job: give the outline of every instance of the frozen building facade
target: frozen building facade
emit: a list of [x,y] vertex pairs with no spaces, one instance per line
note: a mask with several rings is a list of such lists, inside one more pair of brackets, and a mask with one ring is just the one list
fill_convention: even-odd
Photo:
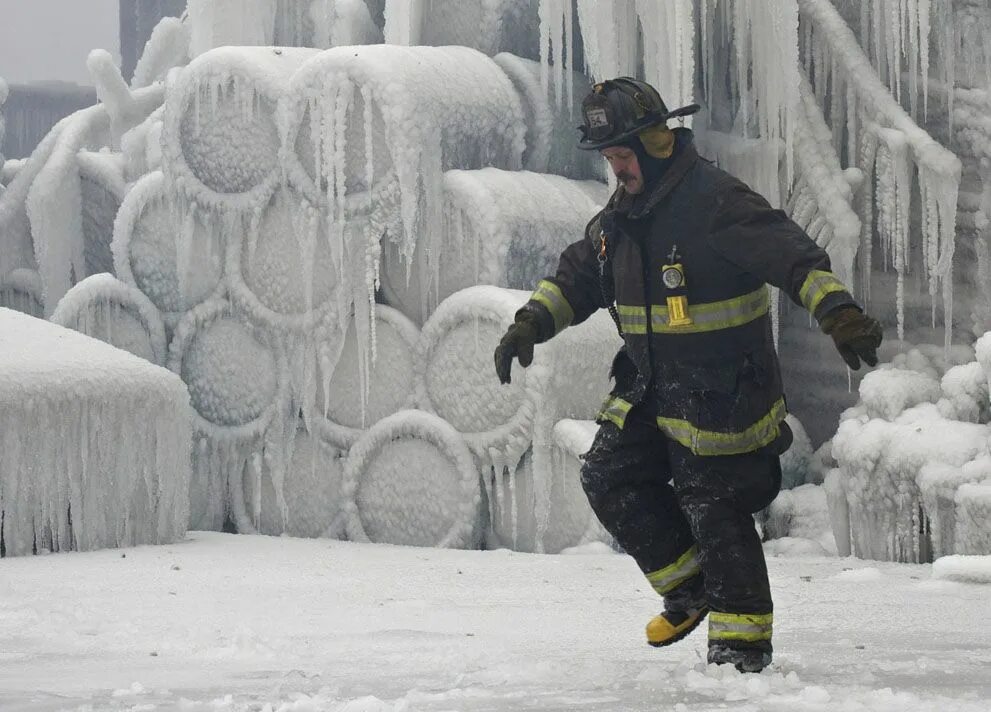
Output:
[[[669,105],[703,104],[693,127],[701,150],[787,211],[829,252],[837,272],[886,327],[886,364],[864,378],[849,373],[805,313],[773,294],[772,304],[797,443],[784,458],[789,491],[763,517],[767,535],[814,538],[825,551],[913,561],[952,553],[991,554],[991,454],[988,450],[991,347],[980,338],[991,325],[989,67],[987,2],[754,0],[191,0],[183,14],[158,20],[128,83],[104,51],[88,58],[100,102],[59,122],[27,160],[5,169],[0,204],[0,304],[84,333],[159,366],[163,394],[177,374],[189,394],[174,417],[190,434],[190,471],[167,464],[189,498],[172,502],[143,540],[167,540],[188,527],[454,547],[505,547],[546,553],[605,539],[577,481],[580,459],[596,431],[592,419],[609,387],[605,370],[620,340],[605,312],[538,349],[534,366],[502,388],[492,372],[491,352],[518,307],[610,194],[604,163],[575,149],[578,104],[592,81],[627,74],[655,83]],[[24,455],[0,468],[0,511],[41,508],[3,521],[9,551],[113,544],[113,537],[50,536],[65,527],[43,495],[15,499],[38,466]],[[102,491],[110,485],[65,467],[45,487]],[[158,477],[122,505],[133,517],[148,516],[141,496]],[[143,470],[165,473],[146,451]],[[98,413],[80,410],[94,429]]]

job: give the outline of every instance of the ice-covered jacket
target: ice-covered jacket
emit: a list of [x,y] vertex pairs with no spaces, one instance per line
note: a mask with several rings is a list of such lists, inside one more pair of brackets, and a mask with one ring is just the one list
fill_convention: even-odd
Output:
[[[537,313],[541,342],[614,302],[625,343],[612,367],[617,383],[598,416],[622,427],[632,407],[639,404],[668,436],[700,455],[726,455],[752,451],[776,441],[787,411],[777,356],[773,345],[768,284],[778,287],[819,319],[838,306],[857,306],[848,290],[831,271],[828,255],[795,223],[743,183],[699,156],[686,129],[677,131],[688,136],[661,178],[640,195],[631,196],[619,188],[602,211],[590,221],[583,239],[569,246],[562,254],[556,274],[541,281],[524,309]],[[679,295],[687,302],[687,319],[677,319]],[[680,265],[683,284],[670,269]]]

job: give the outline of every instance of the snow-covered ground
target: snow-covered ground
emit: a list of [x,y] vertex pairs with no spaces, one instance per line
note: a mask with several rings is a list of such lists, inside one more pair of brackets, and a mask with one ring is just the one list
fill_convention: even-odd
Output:
[[932,566],[868,562],[852,559],[770,556],[769,565],[776,596],[775,664],[760,675],[743,676],[732,670],[704,666],[705,633],[701,630],[671,649],[655,650],[643,643],[642,627],[661,605],[629,558],[597,549],[559,556],[409,548],[339,542],[193,532],[181,544],[0,560],[0,710],[130,710],[348,712],[491,710],[705,710],[861,712],[985,712],[991,708],[991,591],[985,586],[932,579]]

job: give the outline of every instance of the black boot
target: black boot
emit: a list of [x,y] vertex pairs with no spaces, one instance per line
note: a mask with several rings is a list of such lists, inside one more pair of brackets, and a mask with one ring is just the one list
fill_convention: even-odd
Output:
[[757,648],[733,648],[723,644],[709,644],[707,663],[720,665],[731,664],[741,673],[759,673],[772,662],[772,655],[770,651]]

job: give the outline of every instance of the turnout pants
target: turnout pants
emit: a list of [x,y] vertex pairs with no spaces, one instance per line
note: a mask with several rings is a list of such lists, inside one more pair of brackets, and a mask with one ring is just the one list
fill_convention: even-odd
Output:
[[670,611],[709,605],[709,644],[771,650],[772,604],[766,564],[752,514],[766,507],[780,490],[781,474],[778,450],[775,444],[754,452],[730,456],[699,456],[667,437],[653,424],[641,418],[627,417],[624,429],[605,421],[585,458],[581,475],[583,487],[596,516],[628,554],[633,557]]

